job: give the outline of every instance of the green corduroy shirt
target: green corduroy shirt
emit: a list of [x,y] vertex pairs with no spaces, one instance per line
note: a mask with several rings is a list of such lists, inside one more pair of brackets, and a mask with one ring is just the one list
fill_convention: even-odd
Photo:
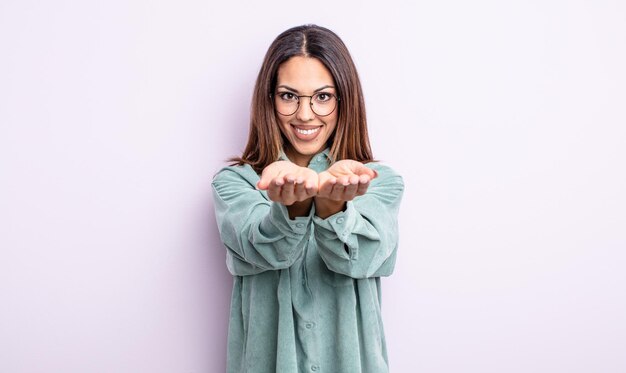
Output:
[[[366,165],[378,172],[378,177],[372,180],[366,194],[348,202],[346,209],[325,219],[315,216],[314,205],[308,216],[290,219],[286,206],[268,200],[267,192],[255,188],[260,176],[248,165],[225,167],[215,175],[212,183],[216,218],[221,238],[226,248],[227,267],[234,279],[229,325],[227,367],[228,373],[322,373],[384,373],[389,371],[381,311],[380,276],[388,276],[393,272],[398,244],[398,229],[397,218],[404,186],[402,178],[389,167],[373,162]],[[329,167],[328,148],[312,158],[308,167],[319,173]]]

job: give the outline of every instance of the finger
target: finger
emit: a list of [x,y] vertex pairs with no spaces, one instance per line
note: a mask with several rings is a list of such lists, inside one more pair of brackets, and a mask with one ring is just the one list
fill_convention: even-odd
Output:
[[342,200],[342,196],[346,187],[346,186],[338,182],[333,187],[329,197],[331,200],[338,201]]
[[360,163],[355,163],[354,166],[353,172],[358,175],[367,175],[371,178],[373,179],[377,176],[377,172],[376,171],[365,166],[364,164]]
[[309,198],[311,198],[310,197],[306,188],[304,182],[297,183],[297,181],[294,187],[294,194],[296,201],[303,201]]
[[337,184],[337,179],[333,177],[332,177],[322,182],[324,183],[321,183],[317,194],[322,197],[326,198],[330,198],[330,196],[334,186]]
[[268,175],[264,174],[262,174],[261,178],[257,183],[257,188],[261,190],[267,190],[271,181],[270,177]]
[[299,176],[296,180],[296,187],[294,193],[298,201],[302,201],[307,199],[317,194],[317,182],[318,178],[316,172],[312,172]]
[[264,169],[261,175],[261,177],[258,183],[257,182],[257,187],[262,190],[267,190],[269,187],[272,181],[282,176],[283,172],[279,170],[277,171],[276,172],[275,167],[268,166],[268,167]]
[[271,179],[269,176],[269,171],[270,169],[268,165],[262,172],[259,180],[256,185],[258,189],[262,190],[266,190],[268,187]]
[[294,179],[293,194],[296,201],[300,201],[304,190],[305,190],[304,185],[304,179],[302,175],[295,175]]
[[304,179],[303,184],[304,186],[307,190],[312,189],[316,189],[317,187],[317,175],[314,176],[316,177],[308,177]]
[[360,175],[359,178],[359,183],[362,184],[368,183],[373,179],[368,175]]
[[267,190],[268,196],[270,200],[280,202],[282,185],[284,184],[284,182],[282,178],[275,178],[269,185]]
[[284,176],[285,183],[295,183],[296,179],[296,176],[292,173],[286,173]]
[[313,171],[308,169],[303,169],[306,171],[300,176],[302,179],[303,186],[307,191],[310,190],[317,189],[318,183],[320,178],[319,177],[317,173]]
[[346,176],[341,176],[337,178],[337,183],[342,185],[344,186],[348,186],[350,183],[350,176],[344,175]]
[[296,199],[294,195],[295,179],[294,175],[285,175],[285,183],[282,188],[281,193],[281,197],[282,203],[286,205],[290,205],[294,203]]
[[356,177],[353,181],[351,177],[350,183],[346,187],[345,185],[344,191],[341,197],[342,200],[347,201],[351,201],[356,195],[356,194],[358,187],[358,177]]
[[316,195],[318,192],[318,187],[316,182],[312,180],[308,180],[303,183],[303,184],[307,196],[311,197]]
[[358,196],[364,195],[369,187],[370,183],[369,180],[365,182],[359,182],[356,194]]

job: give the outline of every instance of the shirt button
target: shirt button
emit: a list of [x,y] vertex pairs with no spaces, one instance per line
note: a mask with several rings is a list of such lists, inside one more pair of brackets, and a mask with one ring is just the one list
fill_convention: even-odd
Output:
[[344,222],[344,218],[342,217],[338,217],[340,218],[337,218],[336,222],[339,224],[342,224]]
[[317,159],[318,162],[320,162],[324,159],[323,158],[322,156],[318,156]]
[[311,365],[311,370],[314,371],[314,372],[319,370],[319,366],[315,365],[313,365],[312,367]]
[[306,323],[305,327],[307,328],[305,329],[311,329],[315,326],[314,325],[313,323]]
[[296,227],[300,228],[304,227],[304,223],[298,223],[297,222]]

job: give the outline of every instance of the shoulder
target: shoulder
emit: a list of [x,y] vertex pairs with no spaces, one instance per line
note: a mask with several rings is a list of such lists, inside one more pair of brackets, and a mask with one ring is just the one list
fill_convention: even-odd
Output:
[[228,166],[224,167],[217,172],[213,177],[212,185],[219,185],[237,183],[237,184],[241,183],[248,184],[254,187],[259,180],[259,176],[250,165],[247,164],[243,165],[236,165]]
[[403,177],[396,171],[388,165],[378,162],[371,162],[366,164],[366,168],[367,167],[377,172],[378,176],[372,181],[372,186],[379,185],[394,186],[402,188],[404,187]]
[[380,174],[382,174],[390,176],[400,176],[393,168],[388,165],[385,164],[377,161],[373,161],[373,162],[366,163],[365,166],[371,169],[375,170]]

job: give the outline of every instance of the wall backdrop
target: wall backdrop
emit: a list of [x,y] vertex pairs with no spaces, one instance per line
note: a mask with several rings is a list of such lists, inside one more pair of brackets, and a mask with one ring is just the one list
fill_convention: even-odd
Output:
[[348,44],[362,76],[375,157],[397,169],[405,177],[406,191],[401,214],[401,244],[395,274],[383,281],[383,307],[392,372],[405,373],[622,373],[626,371],[626,68],[626,3],[619,1],[458,1],[376,2],[348,1],[260,2],[184,0],[36,1],[2,0],[0,10],[0,372],[13,373],[85,372],[94,373],[184,373],[221,372],[225,370],[226,335],[231,283],[214,220],[209,182],[226,158],[240,153],[246,141],[251,90],[264,53],[275,36],[288,27],[313,22],[334,29]]

